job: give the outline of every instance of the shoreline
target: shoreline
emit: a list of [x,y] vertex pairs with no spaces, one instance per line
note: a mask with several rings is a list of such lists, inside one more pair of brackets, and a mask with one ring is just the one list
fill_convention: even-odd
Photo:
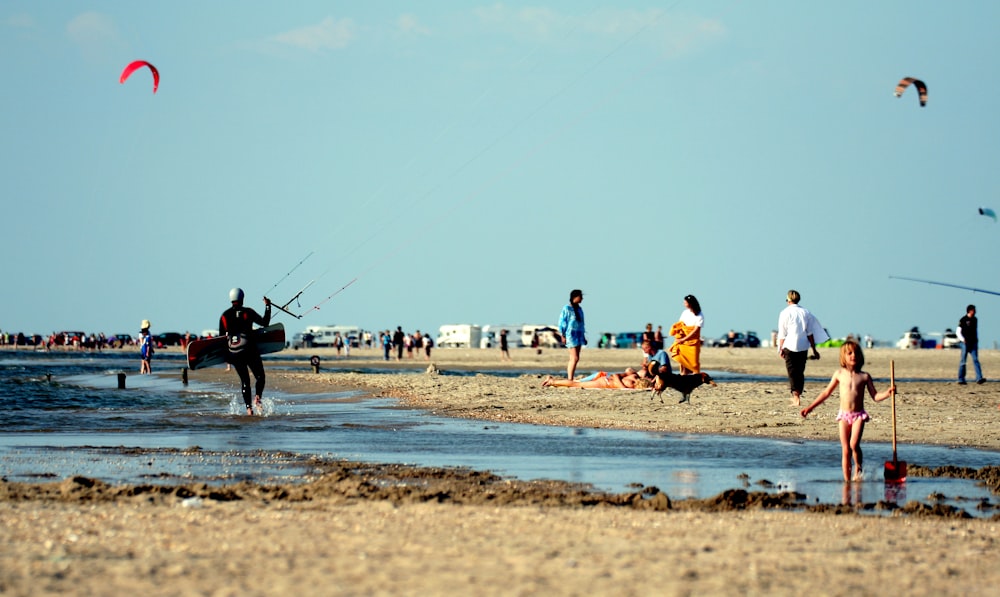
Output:
[[[893,577],[894,587],[913,594],[954,595],[985,592],[1000,580],[1000,542],[996,541],[999,518],[959,519],[921,507],[885,515],[865,515],[870,504],[802,505],[786,494],[734,490],[706,500],[675,500],[648,487],[617,495],[591,493],[566,482],[505,480],[489,473],[459,469],[318,461],[306,482],[274,485],[110,486],[79,477],[50,483],[0,483],[0,585],[10,595],[143,592],[150,594],[274,594],[278,592],[376,594],[617,594],[664,593],[873,594],[876,579]],[[320,374],[311,373],[308,351],[265,362],[269,389],[292,393],[321,393],[354,388],[445,416],[556,425],[836,440],[835,405],[825,404],[806,421],[788,403],[787,387],[781,382],[721,383],[718,388],[697,388],[688,406],[665,392],[663,404],[640,391],[540,388],[543,377],[564,368],[563,356],[556,351],[531,358],[533,373],[516,376],[441,374],[499,366],[483,352],[448,351],[407,373],[360,373],[356,370],[384,366],[379,354],[338,361],[324,356]],[[1000,384],[960,386],[927,380],[900,384],[898,421],[902,451],[906,442],[1000,448],[997,426]],[[866,354],[873,377],[892,358],[902,379],[945,379],[953,373],[958,353],[918,354],[876,350]],[[707,369],[783,376],[783,364],[766,348],[702,354]],[[639,355],[628,350],[601,356],[585,350],[580,370],[621,370]],[[872,406],[864,441],[888,439],[887,402]],[[808,364],[808,377],[829,376],[837,364],[831,350]],[[221,368],[190,372],[191,378],[238,385],[236,375]],[[983,354],[984,372],[1000,371],[1000,354]],[[808,382],[804,403],[826,384]]]

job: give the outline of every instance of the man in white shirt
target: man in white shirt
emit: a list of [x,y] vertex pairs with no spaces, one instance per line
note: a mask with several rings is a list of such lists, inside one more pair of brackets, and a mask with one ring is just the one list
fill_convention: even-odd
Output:
[[797,290],[789,290],[786,299],[787,306],[779,315],[777,339],[778,339],[778,355],[785,360],[792,398],[790,403],[798,408],[804,387],[804,374],[807,359],[811,348],[813,360],[821,358],[815,345],[828,339],[826,331],[809,311],[798,305],[801,297]]

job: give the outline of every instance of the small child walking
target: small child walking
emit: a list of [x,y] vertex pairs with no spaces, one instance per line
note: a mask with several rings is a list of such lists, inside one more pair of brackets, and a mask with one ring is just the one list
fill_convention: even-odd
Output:
[[[883,401],[895,393],[895,385],[878,394],[870,375],[862,370],[864,363],[864,355],[858,343],[849,340],[840,347],[840,369],[834,373],[828,386],[810,405],[800,411],[801,417],[805,417],[828,398],[839,385],[840,389],[840,408],[836,418],[839,422],[839,434],[842,447],[842,469],[845,482],[862,480],[863,472],[863,456],[861,446],[861,441],[865,423],[870,417],[864,408],[864,394],[866,389],[875,402]],[[851,465],[852,457],[854,462],[853,475],[851,473]]]

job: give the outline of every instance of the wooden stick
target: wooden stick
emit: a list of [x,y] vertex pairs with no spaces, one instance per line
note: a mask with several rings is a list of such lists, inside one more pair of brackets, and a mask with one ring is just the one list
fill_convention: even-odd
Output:
[[[895,466],[898,461],[897,460],[896,433],[896,409],[895,392],[893,391],[891,396],[892,418],[892,442],[893,462]],[[894,378],[894,361],[890,360],[890,385],[891,389],[895,385]]]

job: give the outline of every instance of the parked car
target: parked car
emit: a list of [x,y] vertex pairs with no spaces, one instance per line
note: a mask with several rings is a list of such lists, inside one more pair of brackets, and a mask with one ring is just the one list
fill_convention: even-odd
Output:
[[715,340],[711,341],[710,346],[717,347],[735,347],[733,348],[748,347],[755,348],[760,346],[761,342],[755,331],[749,331],[745,333],[741,332],[734,332],[723,336]]
[[896,342],[896,347],[900,349],[917,349],[921,348],[922,340],[922,336],[917,327],[913,327],[910,331],[905,332],[901,338]]
[[313,348],[313,334],[309,333],[295,333],[292,339],[291,346],[293,349],[306,348]]
[[112,335],[108,340],[109,346],[120,348],[134,343],[133,339],[131,335],[126,333],[121,333]]
[[[184,338],[184,334],[173,332],[166,332],[155,335],[154,338],[155,342],[158,347],[171,346],[180,346]],[[192,340],[197,339],[196,335],[191,337]]]
[[957,333],[950,329],[946,329],[942,336],[942,347],[946,349],[949,348],[961,348],[961,342],[957,335]]
[[86,336],[85,332],[79,331],[62,331],[56,334],[54,339],[56,345],[62,345],[71,346],[74,341],[82,343]]
[[613,335],[610,340],[611,346],[613,348],[636,348],[641,346],[642,342],[642,332],[620,332]]

